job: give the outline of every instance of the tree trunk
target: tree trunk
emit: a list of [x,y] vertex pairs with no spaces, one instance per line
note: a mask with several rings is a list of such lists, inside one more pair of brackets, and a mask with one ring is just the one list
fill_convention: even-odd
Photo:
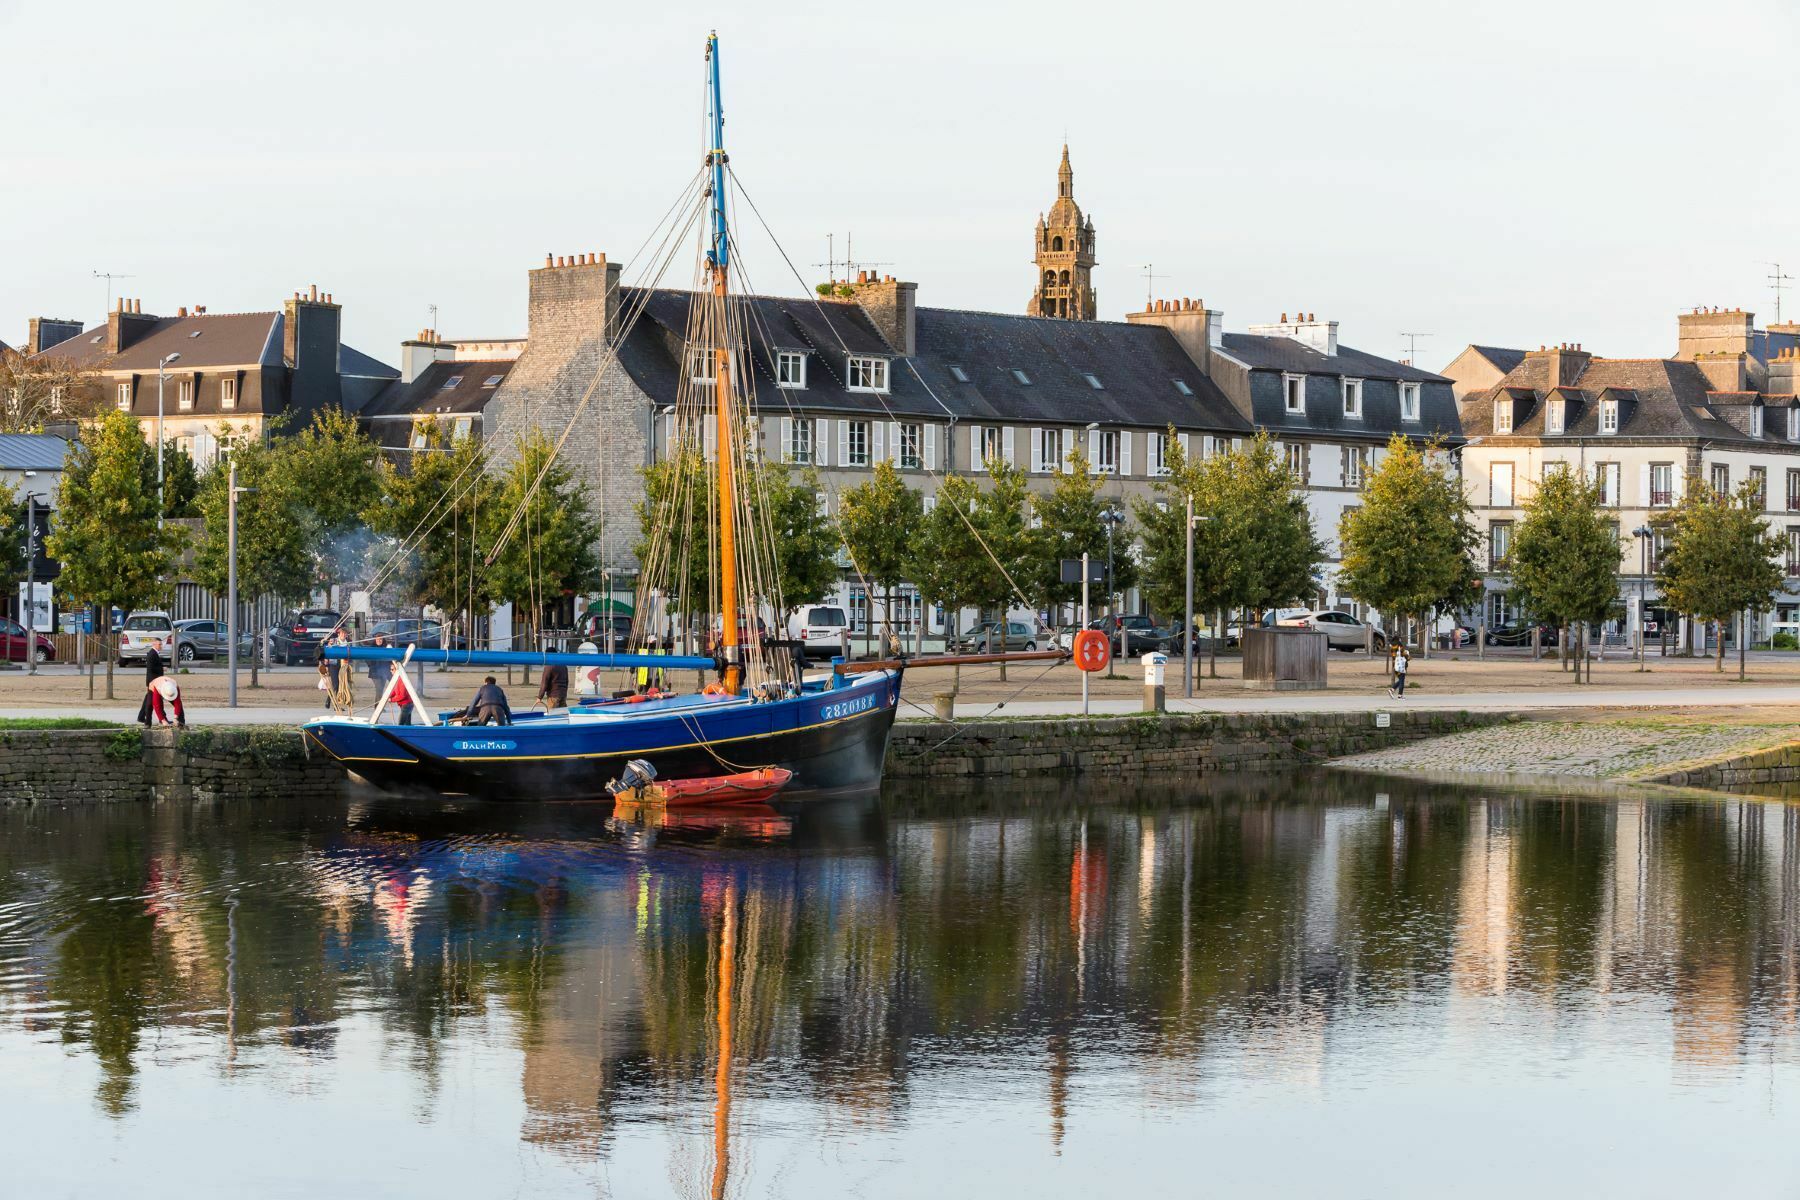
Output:
[[1723,640],[1723,620],[1714,622],[1715,634],[1717,640],[1716,651],[1716,670],[1722,674],[1723,668],[1724,645]]
[[1225,634],[1225,627],[1223,609],[1217,612],[1217,623],[1214,630],[1214,636],[1209,639],[1208,654],[1208,678],[1217,679],[1216,658],[1217,647],[1219,642]]
[[1739,652],[1739,681],[1745,681],[1747,672],[1747,646],[1749,638],[1749,610],[1745,609],[1740,615]]
[[1433,639],[1433,632],[1431,624],[1424,613],[1419,618],[1421,657],[1425,659],[1430,659],[1431,643]]
[[102,643],[106,650],[106,697],[109,701],[115,698],[114,683],[114,671],[117,654],[117,636],[111,631],[110,604],[105,610],[106,631]]

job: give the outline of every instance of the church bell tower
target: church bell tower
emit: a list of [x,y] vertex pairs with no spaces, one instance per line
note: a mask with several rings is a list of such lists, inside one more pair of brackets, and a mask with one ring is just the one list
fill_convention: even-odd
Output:
[[1066,143],[1058,173],[1058,195],[1047,218],[1040,215],[1035,234],[1035,261],[1037,269],[1037,283],[1027,315],[1077,320],[1095,320],[1097,315],[1096,296],[1091,283],[1091,271],[1094,265],[1094,230],[1091,218],[1085,218],[1072,197],[1072,172]]

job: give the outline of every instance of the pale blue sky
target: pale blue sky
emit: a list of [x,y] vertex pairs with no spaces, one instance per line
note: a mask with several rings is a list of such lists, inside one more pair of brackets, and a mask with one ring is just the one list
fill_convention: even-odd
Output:
[[[1101,315],[1116,319],[1145,298],[1144,263],[1156,263],[1158,294],[1205,297],[1234,329],[1303,308],[1339,320],[1346,343],[1395,356],[1401,330],[1424,331],[1421,365],[1440,367],[1467,341],[1534,346],[1566,339],[1618,357],[1672,352],[1675,312],[1703,303],[1771,311],[1770,258],[1800,275],[1798,7],[1780,0],[1462,3],[1102,4],[849,4],[785,0],[744,5],[569,3],[0,3],[0,104],[8,135],[0,163],[0,340],[21,342],[29,315],[101,317],[107,270],[149,311],[261,309],[314,282],[345,305],[346,339],[390,363],[435,302],[449,337],[524,334],[526,271],[548,252],[629,254],[699,164],[703,37],[715,25],[722,37],[733,164],[797,263],[823,261],[827,231],[854,230],[858,253],[917,283],[922,304],[1019,312],[1031,293],[1030,227],[1051,201],[1064,130],[1072,146],[1078,200],[1097,222]],[[746,236],[748,266],[764,291],[798,290],[764,242]]]

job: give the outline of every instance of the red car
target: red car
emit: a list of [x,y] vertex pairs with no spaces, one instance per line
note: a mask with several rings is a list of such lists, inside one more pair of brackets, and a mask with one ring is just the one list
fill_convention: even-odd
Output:
[[[27,648],[30,643],[26,630],[18,622],[0,618],[0,657],[8,661],[25,662],[28,656]],[[55,643],[49,637],[40,633],[35,636],[35,660],[39,663],[48,663],[55,660]]]

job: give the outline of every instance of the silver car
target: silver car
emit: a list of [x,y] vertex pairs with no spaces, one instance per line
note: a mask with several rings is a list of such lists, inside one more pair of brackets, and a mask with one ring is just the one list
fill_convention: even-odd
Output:
[[1326,633],[1329,648],[1347,651],[1361,650],[1367,644],[1378,650],[1385,649],[1387,640],[1383,631],[1364,622],[1349,614],[1336,610],[1312,610],[1281,618],[1278,625],[1313,629]]

